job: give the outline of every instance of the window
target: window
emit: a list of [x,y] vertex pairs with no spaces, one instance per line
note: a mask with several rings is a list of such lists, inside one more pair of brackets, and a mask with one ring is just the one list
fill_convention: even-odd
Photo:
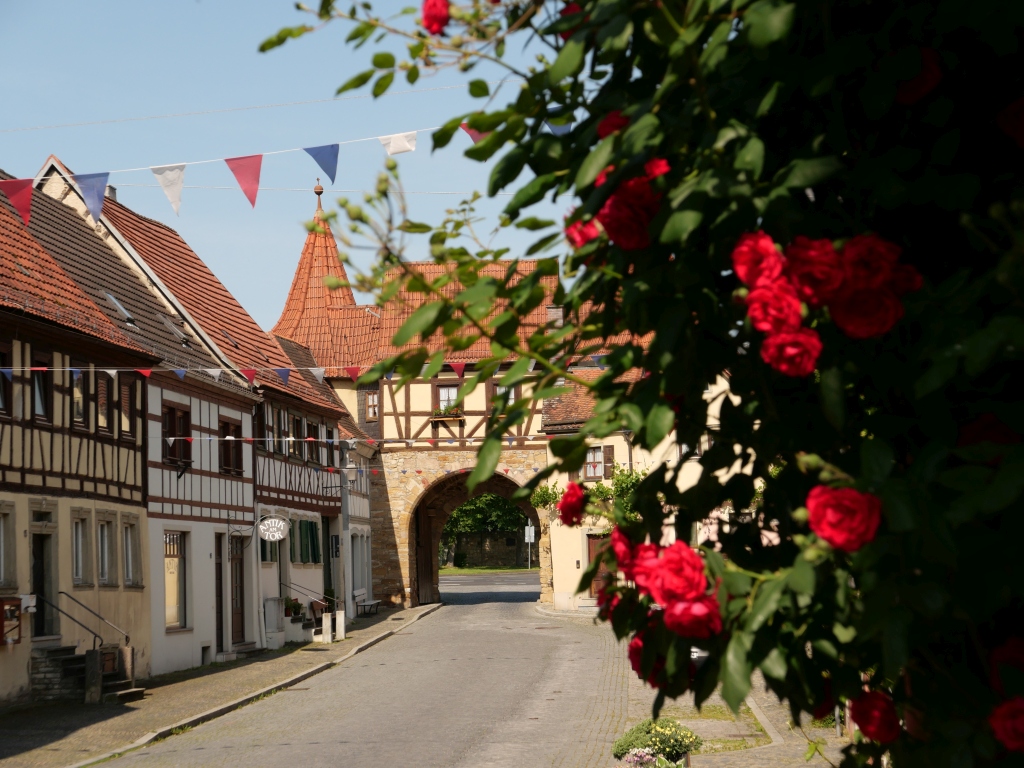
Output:
[[11,379],[8,377],[13,377],[13,372],[10,368],[11,354],[9,348],[5,346],[0,346],[0,369],[4,369],[0,373],[0,415],[10,416],[11,403]]
[[33,355],[31,372],[32,384],[33,417],[37,420],[47,422],[52,421],[53,392],[52,373],[50,369],[52,365],[52,355]]
[[379,391],[365,391],[365,421],[370,422],[374,422],[378,420],[379,416]]
[[257,409],[256,427],[255,429],[256,445],[268,451],[273,451],[273,412],[269,403],[261,403]]
[[164,571],[165,579],[165,627],[170,628],[184,628],[186,624],[186,534],[181,532],[165,532],[164,536],[165,550],[165,567]]
[[15,551],[14,506],[12,502],[1,502],[0,507],[0,586],[14,586],[17,582],[14,564]]
[[275,418],[275,428],[277,436],[277,452],[285,456],[289,453],[287,440],[288,434],[288,416],[287,412],[274,408]]
[[224,420],[219,422],[220,448],[220,473],[238,476],[243,475],[243,446],[241,425]]
[[451,407],[455,407],[457,399],[458,389],[458,385],[440,385],[437,387],[438,399],[438,408],[443,409]]
[[124,439],[132,439],[135,433],[136,399],[137,382],[122,375],[119,388],[120,435]]
[[292,457],[304,460],[305,446],[303,442],[304,434],[302,416],[290,415],[291,432],[289,436],[293,439],[288,443],[288,454]]
[[320,438],[320,425],[312,422],[307,422],[307,438],[313,438],[312,442],[307,441],[308,445],[307,452],[307,460],[312,463],[316,464],[320,464],[320,453],[321,447],[319,442]]
[[335,429],[331,427],[325,428],[327,466],[336,467],[336,447],[335,445],[336,433]]
[[113,420],[112,405],[115,382],[111,376],[101,371],[96,371],[96,390],[97,426],[99,431],[109,433],[113,431]]
[[114,516],[107,513],[100,519],[101,513],[97,513],[98,520],[96,529],[97,555],[97,580],[100,585],[111,586],[117,585],[117,541]]
[[91,512],[86,509],[72,509],[72,534],[71,538],[72,556],[72,580],[75,585],[87,585],[92,583],[91,562]]
[[186,438],[191,437],[191,424],[190,411],[165,404],[162,409],[162,455],[164,462],[174,464],[186,463],[191,461],[191,444]]
[[72,412],[73,422],[76,427],[86,430],[89,426],[88,414],[89,368],[80,362],[72,361],[72,367],[78,371],[72,382]]
[[587,453],[586,462],[584,466],[584,477],[589,480],[603,478],[604,474],[603,469],[603,450],[601,446],[588,448]]
[[124,306],[110,293],[106,293],[106,296],[110,303],[122,318],[127,325],[133,327],[137,327],[135,320]]
[[123,582],[125,586],[141,586],[142,582],[141,544],[139,532],[138,516],[126,514],[122,516],[121,532],[122,536],[123,566]]
[[298,562],[297,553],[297,529],[296,520],[290,521],[289,536],[290,562],[294,563]]
[[279,558],[279,541],[267,541],[260,538],[260,556],[261,562],[268,563],[278,562]]

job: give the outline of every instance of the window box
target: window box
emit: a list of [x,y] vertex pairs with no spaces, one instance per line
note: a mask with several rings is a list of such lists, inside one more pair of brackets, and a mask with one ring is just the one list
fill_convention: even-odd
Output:
[[459,407],[450,406],[443,408],[434,408],[430,421],[464,420],[464,415]]

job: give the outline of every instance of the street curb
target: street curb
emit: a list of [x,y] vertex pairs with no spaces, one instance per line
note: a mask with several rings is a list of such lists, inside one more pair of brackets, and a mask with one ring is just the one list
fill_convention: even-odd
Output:
[[[333,660],[325,662],[272,685],[225,704],[188,718],[145,735],[132,743],[108,752],[65,767],[68,768],[86,768],[101,762],[112,759],[161,739],[169,737],[177,729],[194,727],[236,710],[263,696],[288,688],[315,675],[328,670],[344,662],[395,634],[395,630],[388,630],[363,642],[344,655]],[[436,604],[415,616],[400,628],[403,629],[443,607],[442,604]]]
[[571,619],[590,618],[595,618],[599,615],[595,609],[593,612],[573,611],[557,611],[553,609],[547,609],[538,604],[534,604],[534,610],[539,614],[555,618]]

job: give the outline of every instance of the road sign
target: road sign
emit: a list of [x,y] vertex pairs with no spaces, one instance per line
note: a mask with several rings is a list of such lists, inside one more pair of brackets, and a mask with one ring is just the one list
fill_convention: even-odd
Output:
[[525,528],[525,543],[535,543],[535,526],[530,525]]

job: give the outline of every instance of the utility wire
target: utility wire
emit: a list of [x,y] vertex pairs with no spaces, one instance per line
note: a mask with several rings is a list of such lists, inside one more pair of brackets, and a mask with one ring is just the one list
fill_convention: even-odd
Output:
[[[405,195],[459,195],[468,196],[474,194],[470,192],[447,191],[405,191]],[[205,189],[238,191],[238,186],[190,185],[184,185],[183,189]],[[277,191],[310,192],[310,187],[294,188],[268,187],[258,187],[259,191]],[[363,189],[337,189],[329,188],[324,191],[335,193],[359,194],[367,191]],[[115,186],[119,189],[129,187],[141,187],[160,188],[159,184],[141,184],[119,183]],[[514,193],[497,193],[497,196],[510,196]]]

